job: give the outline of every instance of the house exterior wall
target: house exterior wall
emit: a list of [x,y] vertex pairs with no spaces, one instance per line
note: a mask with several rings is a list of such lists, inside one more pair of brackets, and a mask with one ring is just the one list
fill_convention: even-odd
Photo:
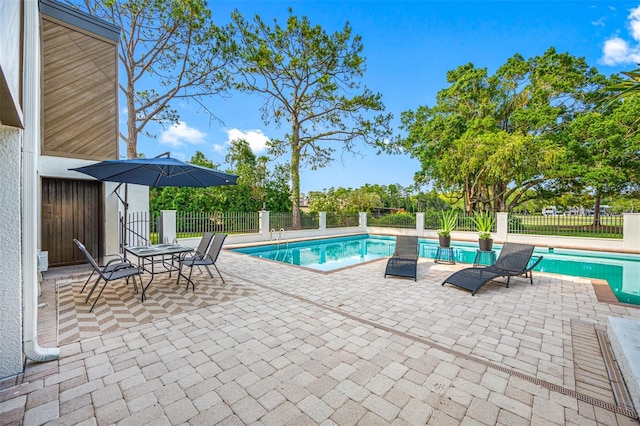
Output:
[[23,362],[22,341],[22,320],[21,233],[21,193],[20,189],[22,132],[19,128],[0,125],[0,206],[0,230],[4,243],[4,249],[0,250],[0,263],[2,270],[0,277],[0,319],[0,341],[2,345],[0,352],[0,379],[22,373]]
[[0,1],[0,42],[0,123],[10,126],[22,127],[22,110],[20,106],[21,70],[21,2],[17,1]]
[[[88,165],[98,161],[119,158],[118,89],[118,46],[120,35],[118,27],[53,0],[38,0],[42,27],[42,79],[43,83],[42,102],[42,138],[38,162],[38,170],[41,178],[63,178],[81,180],[91,180],[90,176],[67,169]],[[119,219],[118,210],[122,208],[118,199],[113,191],[117,184],[103,183],[103,202],[102,244],[99,252],[101,256],[119,252]],[[39,245],[42,250],[42,224],[39,218]]]
[[[120,33],[116,27],[79,13],[52,0],[30,0],[0,1],[0,103],[0,223],[0,233],[5,243],[0,251],[0,262],[3,266],[0,276],[0,360],[0,380],[22,373],[25,358],[41,362],[56,359],[60,352],[55,348],[41,348],[37,343],[36,329],[38,292],[37,261],[40,210],[38,185],[42,163],[41,150],[43,124],[42,113],[42,76],[40,28],[41,11],[45,9],[47,16],[79,27],[86,26],[77,34],[67,31],[66,36],[84,38],[95,29],[94,46],[103,45],[110,53],[105,53],[113,67],[108,86],[111,102],[108,120],[111,135],[96,155],[94,159],[104,156],[117,159],[118,134],[117,129],[117,41]],[[68,163],[45,168],[49,176],[65,175]],[[75,155],[70,151],[67,156],[88,158],[94,155]],[[115,227],[106,235],[118,234]],[[65,152],[55,152],[62,157]],[[115,209],[106,206],[112,213]],[[111,201],[110,206],[118,205]]]
[[2,269],[0,276],[0,335],[0,379],[18,374],[22,371],[24,357],[22,349],[22,305],[21,242],[21,152],[23,140],[23,112],[21,102],[21,53],[22,3],[11,2],[0,2],[0,44],[0,206],[0,233],[5,243],[0,251],[0,262]]
[[[118,57],[117,52],[118,40],[105,39],[89,31],[75,27],[59,19],[54,19],[43,12],[41,21],[42,25],[43,121],[42,154],[46,155],[95,160],[118,159],[118,122],[117,99],[118,84],[117,79]],[[57,10],[57,17],[66,18],[64,11]]]

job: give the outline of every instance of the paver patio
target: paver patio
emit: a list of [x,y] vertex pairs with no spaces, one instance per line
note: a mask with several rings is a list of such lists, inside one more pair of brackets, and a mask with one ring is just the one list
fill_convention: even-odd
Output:
[[[634,409],[612,392],[598,343],[598,330],[605,329],[608,315],[640,320],[640,308],[599,302],[590,280],[535,272],[533,286],[523,279],[513,279],[510,288],[488,283],[474,296],[455,287],[439,285],[446,276],[463,265],[441,265],[421,258],[418,268],[418,281],[384,277],[384,259],[331,273],[321,273],[224,251],[217,262],[227,286],[216,281],[207,289],[208,274],[197,277],[195,294],[167,277],[150,292],[142,310],[133,289],[117,282],[113,292],[123,299],[136,298],[126,313],[107,298],[96,305],[96,317],[84,319],[81,305],[75,313],[61,312],[60,317],[76,314],[81,325],[93,320],[99,328],[63,334],[60,361],[29,365],[22,377],[4,381],[0,393],[0,424],[244,424],[433,425],[554,424],[597,425],[638,424]],[[83,275],[43,282],[45,297],[51,297],[57,284],[63,295],[83,284]],[[183,306],[172,313],[149,317],[156,306]],[[53,327],[41,327],[40,345],[50,342]],[[181,300],[202,299],[208,294],[207,303],[184,306]],[[176,296],[169,305],[162,299],[170,296],[163,287],[175,290]],[[215,298],[224,291],[229,297]]]

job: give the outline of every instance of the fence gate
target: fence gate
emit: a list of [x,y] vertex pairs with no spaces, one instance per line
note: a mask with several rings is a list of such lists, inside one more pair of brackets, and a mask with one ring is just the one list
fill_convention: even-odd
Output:
[[120,240],[121,252],[123,252],[125,246],[134,246],[147,245],[158,242],[156,241],[158,240],[152,241],[151,233],[156,232],[157,220],[152,220],[148,212],[128,212],[127,217],[126,226],[122,215],[120,218]]
[[75,237],[84,244],[92,255],[97,258],[100,256],[100,238],[102,226],[101,183],[96,181],[85,181],[64,179],[42,178],[41,211],[41,249],[48,252],[48,260],[49,266],[61,266],[85,263],[86,259],[73,243]]

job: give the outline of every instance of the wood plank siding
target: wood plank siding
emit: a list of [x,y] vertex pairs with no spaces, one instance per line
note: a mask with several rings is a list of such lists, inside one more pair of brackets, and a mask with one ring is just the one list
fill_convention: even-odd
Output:
[[48,16],[42,14],[43,90],[43,131],[42,154],[46,155],[93,160],[118,159],[118,145],[117,70],[118,66],[117,43]]
[[89,251],[96,259],[100,256],[101,236],[103,229],[102,183],[95,181],[83,181],[63,179],[42,178],[42,235],[41,246],[43,251],[48,251],[48,257],[49,267],[86,263],[86,259],[73,243],[74,237],[83,242]]

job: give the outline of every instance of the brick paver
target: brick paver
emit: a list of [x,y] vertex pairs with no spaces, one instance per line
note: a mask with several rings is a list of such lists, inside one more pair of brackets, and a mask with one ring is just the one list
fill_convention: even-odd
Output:
[[[174,424],[336,424],[341,425],[408,424],[466,425],[521,424],[637,424],[637,420],[625,416],[600,388],[589,394],[589,366],[573,349],[571,320],[605,327],[608,314],[640,320],[640,309],[599,302],[589,280],[534,273],[534,286],[515,278],[510,289],[494,284],[485,285],[475,296],[451,286],[439,286],[444,277],[463,265],[442,265],[421,259],[418,268],[418,281],[384,277],[384,260],[330,273],[320,273],[224,251],[217,262],[233,297],[191,307],[181,307],[173,316],[155,313],[157,320],[133,323],[74,342],[72,333],[65,333],[60,360],[46,366],[32,365],[14,385],[0,389],[0,423]],[[203,274],[196,292],[206,286],[207,275]],[[155,293],[161,300],[172,296],[164,290]],[[99,317],[109,317],[104,304]]]

